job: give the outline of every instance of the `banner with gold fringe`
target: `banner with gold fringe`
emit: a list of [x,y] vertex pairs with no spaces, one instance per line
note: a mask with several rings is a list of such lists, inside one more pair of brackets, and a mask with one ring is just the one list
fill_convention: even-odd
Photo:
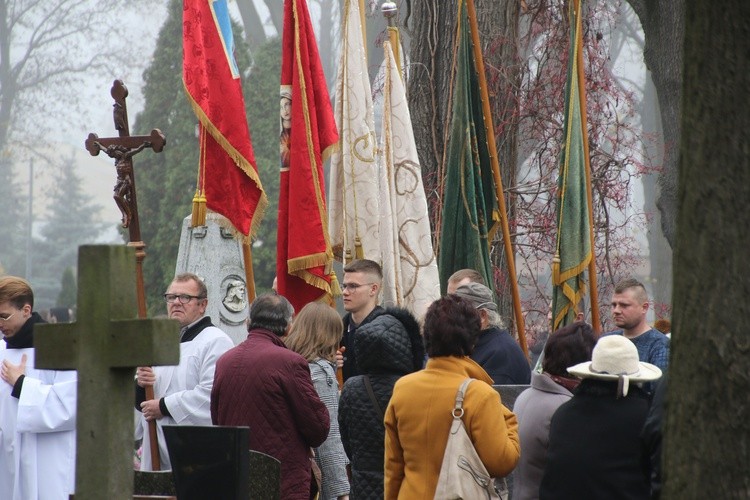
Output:
[[443,168],[442,190],[443,200],[440,222],[438,265],[442,290],[446,290],[448,279],[455,271],[466,268],[474,269],[480,273],[488,286],[494,289],[493,273],[490,258],[490,243],[497,228],[498,213],[491,161],[483,115],[478,70],[473,51],[466,2],[459,2],[459,7],[454,58],[454,78],[451,117],[448,129],[447,152]]
[[203,203],[210,209],[226,217],[237,232],[248,239],[257,229],[268,202],[257,171],[245,110],[240,74],[234,56],[234,44],[227,4],[227,0],[184,0],[183,29],[183,82],[190,103],[199,121],[200,131],[200,160],[195,203],[199,206],[193,211],[197,214],[201,212]]
[[342,25],[342,45],[336,82],[335,115],[340,137],[338,150],[332,155],[330,169],[329,212],[329,227],[334,253],[345,265],[351,260],[365,258],[380,263],[381,247],[379,232],[379,222],[382,212],[379,193],[380,177],[376,156],[377,144],[374,124],[373,107],[358,0],[345,0]]
[[302,0],[285,0],[282,45],[282,60],[280,96],[280,114],[281,124],[280,141],[281,163],[277,247],[277,281],[278,293],[286,297],[298,312],[307,303],[317,300],[330,300],[340,292],[332,267],[333,255],[328,232],[324,179],[322,164],[339,140],[336,125],[306,1]]

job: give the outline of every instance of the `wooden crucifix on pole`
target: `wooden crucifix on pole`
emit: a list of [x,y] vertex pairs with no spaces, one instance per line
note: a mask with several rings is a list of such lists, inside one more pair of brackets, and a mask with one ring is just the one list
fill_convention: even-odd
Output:
[[[138,318],[145,319],[147,315],[142,263],[146,256],[145,245],[141,237],[137,203],[135,178],[132,157],[148,147],[157,153],[161,152],[166,144],[166,138],[159,129],[153,129],[148,136],[130,136],[126,102],[128,94],[127,88],[121,80],[115,80],[111,89],[111,95],[115,101],[113,113],[114,124],[119,136],[113,137],[99,138],[97,134],[90,133],[85,142],[85,147],[92,156],[97,156],[101,150],[115,161],[117,176],[113,197],[122,215],[122,227],[129,229],[129,246],[135,248]],[[149,443],[151,450],[153,470],[160,470],[160,462],[156,431],[156,423],[152,420],[149,424]],[[146,387],[146,399],[154,399],[153,387]]]

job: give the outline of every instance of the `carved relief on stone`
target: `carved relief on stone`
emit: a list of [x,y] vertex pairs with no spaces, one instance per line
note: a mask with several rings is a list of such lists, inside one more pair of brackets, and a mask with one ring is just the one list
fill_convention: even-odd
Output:
[[247,305],[246,298],[246,286],[244,281],[237,276],[227,276],[224,280],[222,284],[223,297],[222,302],[225,308],[234,313],[238,313],[243,311]]
[[[220,294],[221,306],[219,306],[220,323],[233,326],[241,325],[247,320],[247,306],[248,308],[246,283],[244,277],[235,272],[228,272],[225,268],[222,273],[224,277],[221,282],[220,289]],[[236,272],[236,269],[231,270]]]

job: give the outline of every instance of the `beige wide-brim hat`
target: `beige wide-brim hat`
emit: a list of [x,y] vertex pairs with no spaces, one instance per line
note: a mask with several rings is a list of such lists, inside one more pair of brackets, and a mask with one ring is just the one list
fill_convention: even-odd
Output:
[[622,378],[637,383],[658,380],[662,375],[661,369],[652,364],[639,361],[637,349],[631,341],[621,335],[609,335],[600,338],[593,349],[591,361],[580,363],[566,369],[569,373],[581,378],[589,378],[605,380],[618,380]]

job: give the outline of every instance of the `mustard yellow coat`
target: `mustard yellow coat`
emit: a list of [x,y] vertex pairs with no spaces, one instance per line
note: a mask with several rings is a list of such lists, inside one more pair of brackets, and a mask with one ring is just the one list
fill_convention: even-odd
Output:
[[465,398],[463,422],[480,457],[491,476],[502,477],[510,473],[515,467],[520,455],[517,421],[515,415],[501,404],[500,396],[490,385],[493,381],[482,368],[468,357],[439,357],[429,359],[424,370],[402,377],[395,385],[393,395],[385,413],[385,500],[406,499],[433,499],[452,420],[452,411],[458,386],[468,377],[478,379],[469,385]]

